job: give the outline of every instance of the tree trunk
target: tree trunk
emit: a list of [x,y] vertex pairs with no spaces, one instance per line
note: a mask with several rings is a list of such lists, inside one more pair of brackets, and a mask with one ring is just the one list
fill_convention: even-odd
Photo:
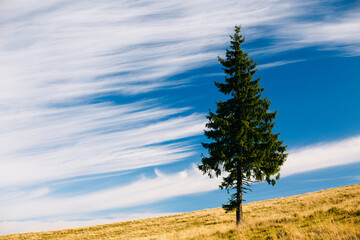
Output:
[[237,177],[237,201],[238,205],[236,209],[236,225],[239,226],[243,221],[242,203],[242,174],[240,166],[238,166]]

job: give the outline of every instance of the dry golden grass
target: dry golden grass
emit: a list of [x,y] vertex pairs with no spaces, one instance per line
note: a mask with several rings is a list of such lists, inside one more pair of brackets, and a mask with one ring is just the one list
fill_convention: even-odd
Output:
[[237,229],[235,225],[235,217],[234,213],[225,214],[222,208],[211,209],[169,216],[88,227],[45,232],[16,234],[0,236],[0,240],[25,239],[54,239],[58,240],[91,239],[333,239],[360,239],[360,184],[348,186],[295,196],[245,204],[244,208],[245,222]]

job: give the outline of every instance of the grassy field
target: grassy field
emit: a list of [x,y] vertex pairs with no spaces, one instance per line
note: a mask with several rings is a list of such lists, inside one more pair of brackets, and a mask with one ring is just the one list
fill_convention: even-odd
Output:
[[250,203],[244,205],[245,222],[240,228],[236,228],[234,213],[224,213],[223,209],[219,208],[161,217],[88,227],[44,232],[16,234],[0,236],[0,240],[23,239],[52,239],[56,240],[67,239],[182,239],[333,239],[360,239],[360,184],[289,197]]

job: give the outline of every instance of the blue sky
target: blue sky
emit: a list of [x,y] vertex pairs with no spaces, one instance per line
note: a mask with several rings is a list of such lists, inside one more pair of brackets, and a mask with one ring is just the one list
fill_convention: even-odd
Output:
[[210,179],[199,172],[196,167],[204,150],[200,143],[205,140],[202,134],[209,108],[215,110],[215,102],[223,98],[214,85],[214,81],[225,78],[216,56],[224,56],[234,25],[242,25],[246,41],[243,47],[257,62],[265,93],[272,102],[271,109],[278,109],[276,130],[288,146],[289,156],[281,171],[282,178],[274,188],[261,183],[253,186],[254,191],[246,196],[249,202],[357,183],[360,179],[360,110],[359,106],[360,70],[360,3],[356,1],[263,1],[257,0],[235,1],[126,1],[6,0],[0,2],[0,140],[0,234],[56,229],[114,222],[123,220],[149,217],[221,206],[227,199],[226,191],[217,190],[221,179]]

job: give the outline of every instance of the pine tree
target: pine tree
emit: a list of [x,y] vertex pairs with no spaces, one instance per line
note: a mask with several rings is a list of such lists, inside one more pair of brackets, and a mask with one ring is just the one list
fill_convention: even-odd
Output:
[[277,112],[270,112],[270,99],[261,97],[265,89],[260,87],[260,78],[255,79],[256,63],[240,48],[245,39],[241,34],[240,26],[235,26],[235,34],[231,38],[230,50],[226,49],[226,59],[217,58],[222,65],[225,75],[225,82],[214,82],[219,91],[227,96],[228,100],[216,102],[217,108],[215,113],[210,111],[207,117],[208,121],[206,125],[205,136],[213,142],[201,143],[208,151],[208,156],[202,155],[202,163],[198,167],[205,174],[218,177],[223,174],[223,181],[219,187],[235,193],[230,195],[228,204],[224,204],[223,208],[228,212],[236,209],[236,224],[239,225],[243,220],[242,208],[243,194],[250,190],[250,185],[255,182],[266,181],[273,186],[280,177],[279,171],[287,156],[285,152],[287,146],[283,146],[283,141],[279,141],[279,134],[273,134],[274,122]]

